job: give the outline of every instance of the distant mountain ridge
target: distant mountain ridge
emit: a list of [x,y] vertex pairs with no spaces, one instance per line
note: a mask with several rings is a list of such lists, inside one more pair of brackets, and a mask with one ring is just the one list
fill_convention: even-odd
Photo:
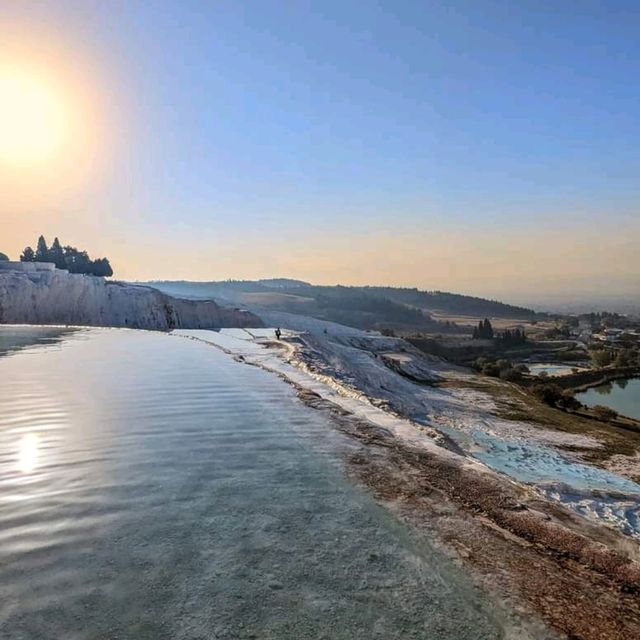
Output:
[[417,288],[381,286],[370,285],[346,287],[342,285],[327,286],[315,285],[299,280],[282,278],[256,280],[255,282],[266,287],[276,287],[280,289],[312,288],[317,289],[324,289],[343,288],[356,290],[386,298],[392,301],[413,306],[431,311],[439,311],[449,313],[459,313],[463,315],[479,315],[483,314],[503,317],[526,318],[535,316],[537,312],[531,308],[505,303],[497,300],[436,290],[432,291],[424,291]]

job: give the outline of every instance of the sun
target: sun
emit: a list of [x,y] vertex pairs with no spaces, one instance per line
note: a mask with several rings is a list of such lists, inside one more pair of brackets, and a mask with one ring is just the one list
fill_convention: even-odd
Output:
[[0,67],[0,163],[17,167],[24,167],[52,162],[64,153],[64,148],[69,139],[70,116],[69,107],[62,92],[48,79],[30,71]]

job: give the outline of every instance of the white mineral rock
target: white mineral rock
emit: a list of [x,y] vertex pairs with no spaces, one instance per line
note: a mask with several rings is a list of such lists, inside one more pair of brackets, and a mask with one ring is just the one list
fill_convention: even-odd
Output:
[[262,323],[256,316],[244,310],[221,307],[213,301],[187,300],[173,298],[153,288],[105,280],[99,277],[77,274],[55,269],[52,265],[32,263],[3,263],[0,269],[0,323],[19,324],[53,324],[122,327],[162,330],[181,328],[259,327]]

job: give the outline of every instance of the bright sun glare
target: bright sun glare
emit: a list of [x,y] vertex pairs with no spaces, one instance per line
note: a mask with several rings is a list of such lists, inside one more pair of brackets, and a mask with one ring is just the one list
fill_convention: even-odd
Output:
[[19,446],[18,466],[23,473],[29,473],[33,471],[37,464],[39,441],[37,434],[31,433],[23,435],[20,441]]
[[69,117],[68,108],[62,95],[53,84],[35,74],[0,67],[0,163],[18,166],[41,164],[52,160],[61,153],[68,136]]

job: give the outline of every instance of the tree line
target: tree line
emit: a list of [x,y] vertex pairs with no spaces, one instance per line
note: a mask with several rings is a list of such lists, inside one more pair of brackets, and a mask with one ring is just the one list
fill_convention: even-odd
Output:
[[491,340],[495,339],[503,346],[514,346],[524,344],[527,339],[524,329],[516,328],[512,330],[508,329],[501,333],[496,334],[489,319],[485,318],[484,320],[479,321],[478,325],[473,329],[472,339],[482,339]]
[[91,259],[87,252],[68,245],[63,247],[56,236],[50,248],[42,234],[38,239],[35,252],[30,245],[26,247],[20,257],[21,262],[43,262],[54,263],[57,269],[67,269],[70,273],[83,274],[105,277],[113,276],[113,270],[107,258]]
[[526,335],[524,329],[516,328],[512,330],[507,329],[502,333],[498,335],[498,339],[500,343],[504,346],[514,346],[523,344],[527,341]]

